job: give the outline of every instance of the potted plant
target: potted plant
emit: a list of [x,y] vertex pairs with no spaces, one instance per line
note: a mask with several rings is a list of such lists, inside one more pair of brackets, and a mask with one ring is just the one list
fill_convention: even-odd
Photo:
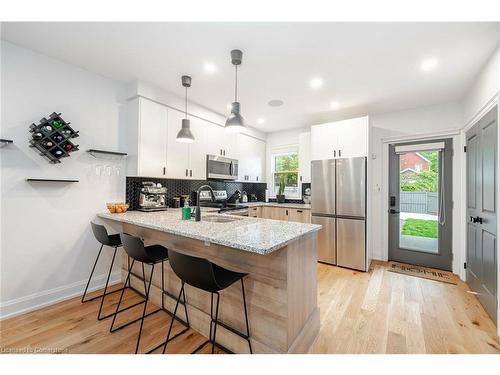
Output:
[[283,177],[280,181],[279,186],[279,190],[277,196],[276,194],[277,203],[285,203],[285,197],[284,193],[285,189],[285,183]]

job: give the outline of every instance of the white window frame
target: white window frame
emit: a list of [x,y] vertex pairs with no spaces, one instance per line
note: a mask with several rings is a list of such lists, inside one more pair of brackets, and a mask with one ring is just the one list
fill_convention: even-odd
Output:
[[[275,198],[277,193],[275,190],[274,180],[275,182],[275,157],[277,156],[295,154],[297,155],[297,158],[299,158],[299,149],[297,144],[292,146],[281,147],[273,148],[271,151],[270,159],[271,165],[270,167],[271,171],[271,180],[270,182],[271,186],[270,193],[270,197]],[[300,167],[299,165],[297,172],[298,190],[296,194],[289,194],[285,193],[287,199],[301,199],[301,184],[299,179],[300,177]]]

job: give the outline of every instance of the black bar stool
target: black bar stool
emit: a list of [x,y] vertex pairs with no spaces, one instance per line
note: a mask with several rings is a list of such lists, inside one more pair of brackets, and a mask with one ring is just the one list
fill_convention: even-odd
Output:
[[[138,276],[132,273],[133,266],[136,261],[141,262],[144,276],[144,264],[151,265],[151,271],[148,282],[143,277],[145,294],[143,295],[144,300],[136,304],[120,310],[120,306],[124,295],[125,287],[121,289],[121,295],[113,317],[110,332],[114,332],[141,320],[136,346],[135,352],[137,355],[139,347],[145,317],[155,314],[160,311],[164,311],[171,316],[183,324],[186,328],[171,338],[170,341],[189,330],[189,321],[187,311],[185,304],[185,296],[183,292],[183,302],[186,319],[185,322],[167,310],[164,305],[164,296],[168,295],[172,297],[168,292],[164,290],[164,261],[168,260],[168,251],[165,247],[158,245],[144,246],[142,239],[124,233],[120,234],[124,249],[132,261],[128,269],[125,285],[129,282],[131,274]],[[146,314],[147,307],[154,270],[154,265],[161,263],[162,297],[161,307],[151,312]],[[117,315],[128,308],[144,303],[142,316],[115,328],[114,325]],[[150,353],[163,346],[167,342],[163,342],[147,352]],[[141,293],[132,287],[131,289],[142,295]]]
[[[209,339],[195,349],[192,354],[196,353],[208,343],[212,343],[212,354],[216,346],[228,353],[232,353],[231,351],[216,342],[216,336],[217,324],[241,337],[247,341],[249,346],[250,354],[252,354],[252,349],[250,338],[248,318],[244,285],[243,279],[248,274],[231,271],[221,267],[203,258],[195,257],[169,250],[169,262],[175,274],[181,279],[182,283],[181,289],[179,293],[174,311],[174,318],[182,295],[185,301],[184,287],[186,283],[191,286],[211,293],[211,318]],[[237,281],[241,281],[242,294],[246,326],[246,335],[218,320],[219,304],[220,296],[219,292],[229,287]],[[163,349],[163,353],[165,353],[168,341],[171,341],[170,336],[174,319],[172,318],[165,343]],[[217,296],[214,313],[214,295]]]
[[[100,308],[98,314],[98,321],[109,317],[114,314],[110,314],[105,316],[101,316],[104,300],[106,296],[120,291],[122,289],[118,289],[111,292],[107,292],[108,285],[118,248],[122,246],[121,240],[119,234],[108,235],[106,228],[102,225],[91,222],[91,227],[95,238],[101,245],[100,249],[96,258],[83,294],[81,301],[83,303],[91,301],[96,299],[101,298]],[[103,294],[87,299],[85,299],[87,291],[104,246],[114,247],[113,255],[109,270],[107,277]]]

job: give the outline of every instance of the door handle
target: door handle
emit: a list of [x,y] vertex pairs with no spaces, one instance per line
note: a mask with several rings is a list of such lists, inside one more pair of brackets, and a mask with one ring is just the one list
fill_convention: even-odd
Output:
[[391,214],[398,214],[401,212],[394,209],[390,209],[389,212]]
[[190,177],[192,177],[192,170],[190,170]]
[[341,150],[340,149],[338,150],[339,156],[340,158],[341,156]]
[[336,157],[336,150],[334,150],[334,157]]
[[482,218],[478,216],[474,217],[470,216],[470,221],[474,223],[476,223],[483,224],[483,218]]

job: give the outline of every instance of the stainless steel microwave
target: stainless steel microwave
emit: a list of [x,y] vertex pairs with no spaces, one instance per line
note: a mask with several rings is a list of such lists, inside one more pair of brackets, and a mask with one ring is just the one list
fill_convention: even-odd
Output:
[[228,180],[236,180],[238,177],[238,160],[214,155],[207,155],[207,179]]

